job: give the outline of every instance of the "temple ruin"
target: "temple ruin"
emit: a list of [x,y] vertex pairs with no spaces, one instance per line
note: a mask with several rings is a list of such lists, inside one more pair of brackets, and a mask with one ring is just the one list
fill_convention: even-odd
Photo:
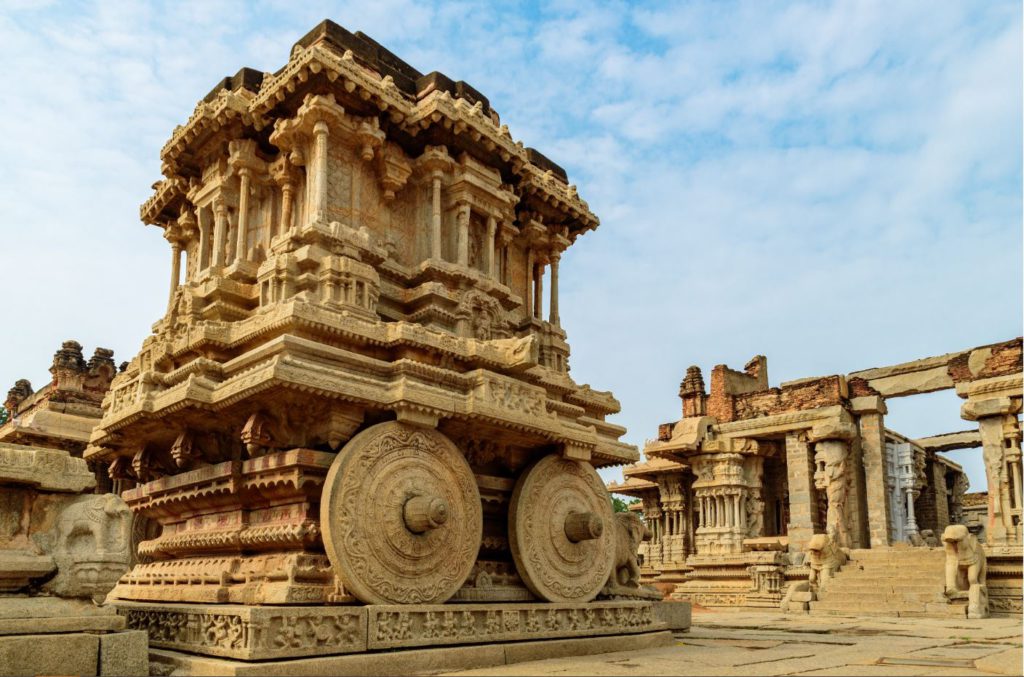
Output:
[[331,669],[345,670],[345,655],[380,650],[557,638],[568,652],[662,645],[671,638],[652,601],[661,595],[638,585],[635,555],[643,525],[613,516],[610,499],[594,468],[637,460],[637,449],[619,441],[624,429],[604,419],[620,409],[615,397],[569,378],[569,345],[559,321],[559,259],[576,240],[599,224],[558,165],[513,139],[483,94],[438,72],[423,75],[368,37],[325,21],[296,43],[286,64],[274,74],[244,69],[215,86],[160,152],[164,176],[140,211],[143,222],[160,227],[171,251],[168,308],[138,353],[114,379],[84,457],[109,465],[111,478],[138,483],[122,494],[133,512],[160,523],[162,532],[138,545],[139,560],[109,595],[132,628],[145,629],[167,668],[188,671],[217,657],[218,671],[242,670],[246,661],[262,661],[260,671],[284,669],[277,661],[332,656]]
[[[102,416],[101,404],[117,371],[113,359],[113,351],[98,346],[89,360],[85,360],[81,343],[68,339],[56,352],[50,367],[51,381],[35,391],[28,379],[19,379],[8,392],[4,405],[7,420],[0,422],[0,443],[66,450],[74,457],[81,459],[93,429]],[[112,491],[114,487],[108,475],[106,464],[93,461],[88,464],[96,479],[95,493],[105,493]]]
[[[769,387],[766,357],[755,357],[740,371],[716,365],[707,390],[700,368],[690,366],[681,384],[682,418],[659,427],[658,437],[644,444],[645,461],[624,468],[624,482],[609,485],[610,491],[641,499],[631,507],[644,515],[654,538],[641,546],[643,579],[675,598],[710,606],[776,607],[790,588],[812,574],[804,558],[813,535],[823,534],[880,583],[901,572],[936,576],[919,597],[894,593],[875,600],[867,590],[847,598],[838,591],[850,577],[839,573],[831,592],[818,595],[809,608],[825,613],[876,611],[946,615],[967,613],[964,605],[949,608],[943,599],[941,553],[925,554],[924,550],[937,547],[947,525],[971,523],[964,497],[969,485],[961,468],[938,452],[981,446],[988,480],[984,538],[990,564],[989,600],[992,613],[1020,614],[1021,490],[1021,338],[1006,342],[851,374],[802,379]],[[952,389],[963,399],[962,418],[977,423],[977,429],[912,440],[885,428],[886,399]]]

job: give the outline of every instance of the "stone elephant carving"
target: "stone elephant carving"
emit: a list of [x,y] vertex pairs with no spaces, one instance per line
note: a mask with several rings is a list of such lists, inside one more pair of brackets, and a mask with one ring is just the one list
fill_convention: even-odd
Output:
[[49,593],[63,597],[90,597],[102,599],[129,567],[131,559],[131,534],[132,522],[130,509],[121,498],[113,494],[79,496],[64,504],[59,513],[52,534],[50,553],[57,565],[57,574],[43,586]]
[[67,506],[61,513],[57,523],[57,535],[55,547],[58,550],[68,550],[71,539],[81,534],[91,535],[93,539],[95,556],[105,558],[109,555],[127,554],[131,538],[131,515],[130,510],[124,501],[114,494],[103,494],[84,497]]
[[828,582],[839,568],[847,562],[847,554],[841,550],[833,539],[828,534],[814,534],[807,544],[807,563],[810,569],[808,581],[811,590],[818,591],[824,590],[827,586]]
[[974,534],[970,533],[965,525],[949,525],[943,533],[942,538],[945,551],[945,595],[951,600],[968,599],[968,618],[984,618],[988,616],[988,599],[986,581],[987,562],[984,550]]

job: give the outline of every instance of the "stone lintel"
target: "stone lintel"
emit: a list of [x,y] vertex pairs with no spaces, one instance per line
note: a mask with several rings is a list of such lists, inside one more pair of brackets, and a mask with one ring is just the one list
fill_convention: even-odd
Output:
[[884,398],[880,396],[863,396],[850,399],[852,411],[857,414],[865,414],[876,413],[884,415],[888,413]]
[[832,421],[844,422],[850,424],[854,423],[852,417],[846,409],[839,405],[786,413],[718,424],[714,429],[720,436],[731,437],[758,437],[813,428],[817,424]]
[[982,447],[981,433],[976,429],[936,435],[918,439],[912,441],[927,451],[937,452]]

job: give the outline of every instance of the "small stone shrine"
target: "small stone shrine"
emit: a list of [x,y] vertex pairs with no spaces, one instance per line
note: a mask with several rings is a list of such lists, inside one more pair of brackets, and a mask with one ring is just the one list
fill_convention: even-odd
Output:
[[[82,457],[92,431],[102,416],[101,403],[117,371],[113,359],[113,351],[98,346],[88,361],[84,357],[82,345],[75,340],[67,340],[55,353],[49,370],[51,381],[35,391],[28,379],[18,379],[8,392],[4,405],[6,420],[0,420],[0,442],[67,450],[74,457]],[[96,479],[95,493],[106,493],[114,490],[105,464],[94,461],[88,464]]]
[[[148,630],[154,658],[174,669],[229,672],[368,669],[366,651],[476,644],[431,655],[478,664],[522,660],[554,650],[567,654],[661,645],[671,638],[637,576],[635,556],[642,525],[619,523],[595,468],[637,460],[635,448],[618,441],[625,429],[604,420],[620,408],[614,397],[569,378],[569,346],[559,320],[559,261],[564,250],[599,223],[558,165],[513,139],[483,94],[438,72],[423,75],[368,37],[325,21],[296,43],[287,64],[274,74],[244,69],[216,85],[160,152],[164,177],[141,209],[142,221],[160,227],[172,250],[168,309],[124,372],[115,377],[85,458],[109,463],[111,477],[139,483],[122,494],[133,512],[160,522],[160,536],[139,543],[139,561],[111,593],[130,627]],[[402,672],[401,652],[389,652],[387,669]]]
[[98,605],[129,567],[131,558],[131,514],[125,502],[114,494],[92,494],[96,480],[82,459],[72,457],[67,451],[0,443],[0,675],[47,674],[109,675],[148,674],[147,638],[143,632],[125,630],[127,621],[110,606]]

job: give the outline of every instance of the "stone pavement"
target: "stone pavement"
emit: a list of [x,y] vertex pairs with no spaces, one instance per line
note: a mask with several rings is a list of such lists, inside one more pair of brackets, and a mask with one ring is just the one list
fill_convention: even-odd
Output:
[[986,620],[788,616],[777,613],[713,612],[695,610],[691,631],[677,634],[675,646],[663,648],[538,661],[452,673],[458,675],[893,675],[1022,675],[1022,619],[1000,618]]

